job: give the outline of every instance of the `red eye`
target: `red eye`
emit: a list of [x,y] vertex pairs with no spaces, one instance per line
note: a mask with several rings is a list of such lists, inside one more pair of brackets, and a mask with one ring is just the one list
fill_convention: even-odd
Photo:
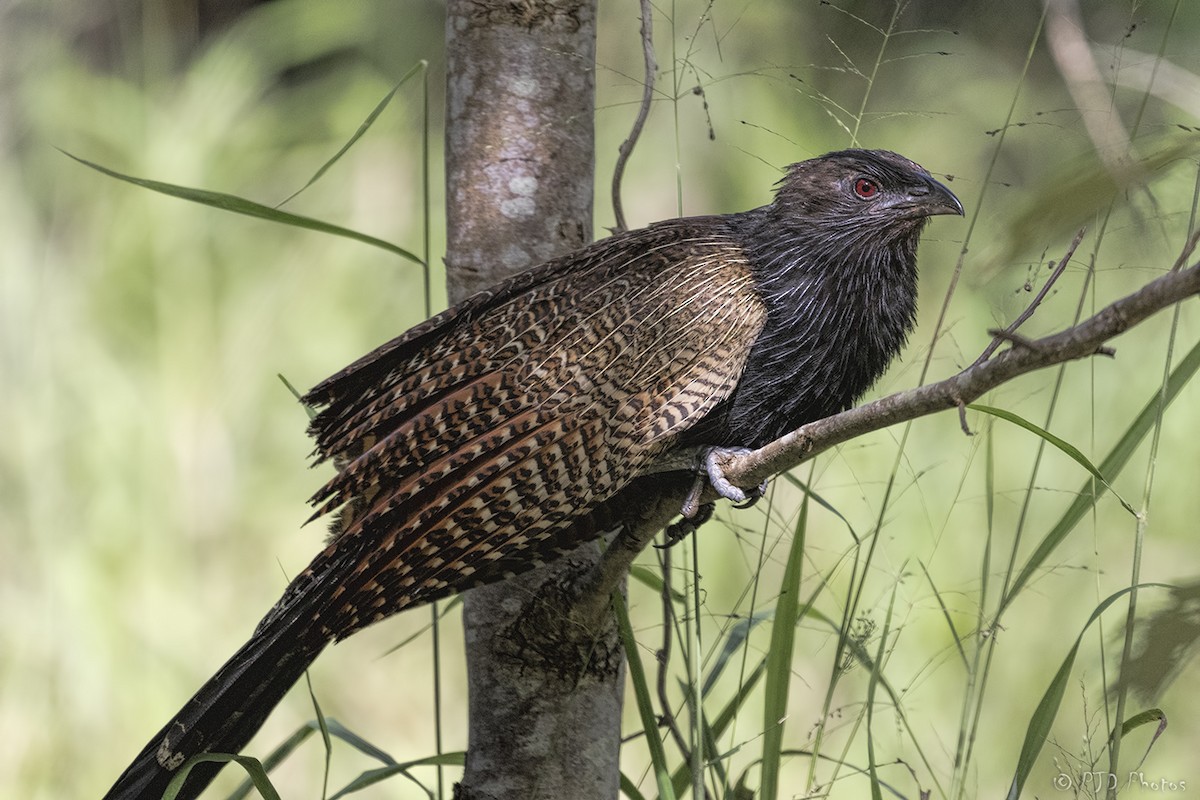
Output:
[[857,196],[863,199],[870,199],[877,195],[879,188],[876,183],[866,178],[858,178],[855,183],[854,190]]

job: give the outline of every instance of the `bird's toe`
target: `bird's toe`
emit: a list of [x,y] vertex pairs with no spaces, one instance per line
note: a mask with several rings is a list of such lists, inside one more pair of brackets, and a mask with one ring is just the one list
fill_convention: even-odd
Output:
[[751,490],[746,490],[734,485],[725,477],[723,465],[728,459],[752,452],[747,448],[729,448],[713,447],[705,451],[702,456],[702,464],[711,486],[724,498],[741,507],[752,505],[765,491],[767,485],[766,481]]

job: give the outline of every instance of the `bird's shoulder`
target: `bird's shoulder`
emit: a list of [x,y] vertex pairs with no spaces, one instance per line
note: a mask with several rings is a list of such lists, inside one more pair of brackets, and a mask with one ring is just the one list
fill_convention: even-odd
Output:
[[[701,334],[705,318],[724,319],[727,335],[745,335],[736,323],[742,319],[751,329],[761,324],[762,305],[754,289],[747,258],[728,216],[674,218],[602,239],[582,249],[528,269],[441,312],[372,351],[314,386],[302,399],[308,406],[324,408],[311,427],[320,454],[328,456],[338,449],[330,436],[334,420],[361,416],[395,391],[397,384],[417,382],[431,385],[457,381],[512,363],[515,352],[563,347],[587,334],[603,339],[610,330],[636,322],[641,335],[633,343],[661,338],[661,331]],[[669,357],[671,348],[662,348],[657,357]]]
[[[571,529],[571,520],[611,498],[652,459],[733,392],[766,315],[737,242],[719,224],[681,220],[617,236],[523,274],[410,331],[318,387],[307,397],[324,406],[310,424],[320,460],[334,459],[339,471],[313,498],[320,514],[344,507],[335,530],[340,547],[368,541],[379,563],[370,569],[403,587],[409,602],[488,575],[517,550],[551,548]],[[454,558],[424,554],[422,542],[437,539],[456,551]]]

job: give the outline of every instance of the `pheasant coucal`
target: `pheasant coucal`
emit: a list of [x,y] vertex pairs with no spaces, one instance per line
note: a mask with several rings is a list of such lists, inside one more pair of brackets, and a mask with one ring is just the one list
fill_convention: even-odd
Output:
[[[790,166],[770,205],[738,214],[676,219],[617,235],[529,270],[419,325],[319,384],[303,399],[321,410],[310,425],[319,460],[333,460],[339,471],[313,498],[318,516],[341,508],[329,544],[289,586],[249,639],[151,740],[109,791],[107,798],[158,798],[180,764],[200,752],[238,753],[323,647],[403,609],[530,569],[619,524],[621,506],[656,460],[678,447],[758,447],[807,422],[844,410],[878,378],[903,344],[916,316],[918,238],[929,216],[964,213],[957,198],[920,166],[890,151],[844,150]],[[180,797],[195,797],[221,766],[203,762],[191,771]]]

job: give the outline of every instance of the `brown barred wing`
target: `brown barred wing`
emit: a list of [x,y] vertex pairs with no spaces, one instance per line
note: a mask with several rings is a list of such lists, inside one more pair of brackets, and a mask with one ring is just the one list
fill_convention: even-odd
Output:
[[[315,612],[325,635],[340,638],[395,611],[511,574],[515,565],[529,568],[579,544],[571,537],[572,521],[614,495],[678,436],[731,393],[765,317],[740,250],[724,239],[699,235],[680,222],[605,241],[573,257],[571,269],[543,268],[543,278],[514,291],[496,293],[492,302],[442,315],[437,334],[407,348],[403,339],[380,349],[380,359],[359,361],[358,375],[347,371],[313,392],[327,407],[312,423],[321,457],[337,459],[341,471],[315,496],[321,513],[342,506],[341,532],[292,588],[330,581]],[[365,373],[374,379],[354,397],[341,396],[335,382],[361,390]]]

